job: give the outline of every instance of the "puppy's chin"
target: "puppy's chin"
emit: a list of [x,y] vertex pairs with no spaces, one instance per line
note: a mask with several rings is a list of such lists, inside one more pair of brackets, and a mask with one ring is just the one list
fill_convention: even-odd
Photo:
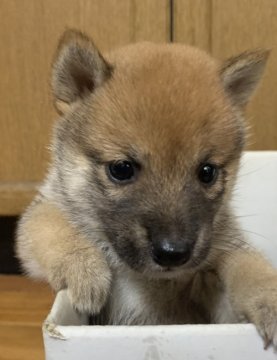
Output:
[[154,264],[146,267],[143,270],[139,269],[141,270],[136,269],[135,271],[139,273],[145,277],[145,278],[158,280],[159,279],[177,280],[179,279],[186,278],[186,276],[191,274],[195,272],[196,266],[187,262],[189,263],[179,267],[163,267]]
[[170,269],[165,269],[161,271],[153,271],[144,273],[145,276],[151,279],[159,279],[176,280],[181,279],[186,277],[186,275],[190,274],[194,271],[192,269],[184,268],[174,268]]

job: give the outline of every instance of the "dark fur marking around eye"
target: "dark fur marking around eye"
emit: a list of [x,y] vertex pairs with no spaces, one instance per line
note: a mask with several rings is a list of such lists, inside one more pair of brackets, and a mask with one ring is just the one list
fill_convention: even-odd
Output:
[[95,163],[95,165],[103,165],[105,162],[102,157],[100,151],[91,147],[85,149],[85,154],[87,157],[89,159]]
[[97,188],[98,192],[99,190],[103,196],[107,197],[108,194],[106,185],[105,184],[99,177],[97,170],[98,169],[92,169],[91,178],[90,176],[89,183],[90,183],[92,187]]

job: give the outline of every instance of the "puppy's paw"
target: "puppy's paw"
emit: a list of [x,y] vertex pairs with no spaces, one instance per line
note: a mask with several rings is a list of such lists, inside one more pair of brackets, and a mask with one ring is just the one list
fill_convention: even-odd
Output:
[[111,272],[105,259],[101,253],[96,253],[95,249],[88,249],[84,250],[80,250],[68,256],[64,261],[61,267],[55,271],[53,276],[50,282],[55,289],[59,290],[63,288],[67,288],[69,298],[74,308],[81,313],[98,314],[106,303],[110,291],[111,279]]
[[265,280],[263,284],[259,286],[257,285],[256,291],[252,293],[253,295],[248,297],[246,315],[251,322],[255,324],[258,331],[264,340],[264,346],[266,350],[271,344],[277,351],[277,276],[267,280]]
[[71,265],[67,273],[67,284],[69,297],[73,305],[78,311],[93,314],[98,314],[106,303],[110,288],[111,280],[111,273],[109,267],[104,259],[97,259],[87,256],[87,253],[80,257],[79,261]]

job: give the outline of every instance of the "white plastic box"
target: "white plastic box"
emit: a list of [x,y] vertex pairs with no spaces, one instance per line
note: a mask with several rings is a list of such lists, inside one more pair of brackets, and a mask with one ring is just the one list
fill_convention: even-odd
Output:
[[[87,316],[77,314],[71,306],[64,290],[58,294],[51,311],[46,320],[43,327],[43,332],[46,356],[46,360],[173,360],[270,360],[277,359],[277,355],[270,347],[266,352],[263,348],[263,343],[252,324],[208,325],[182,325],[160,326],[87,326],[88,322]],[[248,152],[244,154],[239,178],[234,197],[234,206],[242,224],[242,228],[248,232],[249,239],[259,248],[264,251],[273,264],[277,267],[277,151],[275,152]]]

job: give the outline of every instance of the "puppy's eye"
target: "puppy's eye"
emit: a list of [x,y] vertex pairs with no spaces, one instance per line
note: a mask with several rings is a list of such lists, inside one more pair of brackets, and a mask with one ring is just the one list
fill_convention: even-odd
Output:
[[200,181],[201,182],[208,185],[212,185],[216,181],[218,173],[218,168],[214,165],[207,163],[202,165],[201,165],[198,172],[198,178]]
[[135,174],[135,170],[134,165],[132,162],[124,160],[118,160],[120,161],[115,161],[110,163],[108,166],[108,172],[111,179],[114,180],[122,182],[130,181],[134,176]]

